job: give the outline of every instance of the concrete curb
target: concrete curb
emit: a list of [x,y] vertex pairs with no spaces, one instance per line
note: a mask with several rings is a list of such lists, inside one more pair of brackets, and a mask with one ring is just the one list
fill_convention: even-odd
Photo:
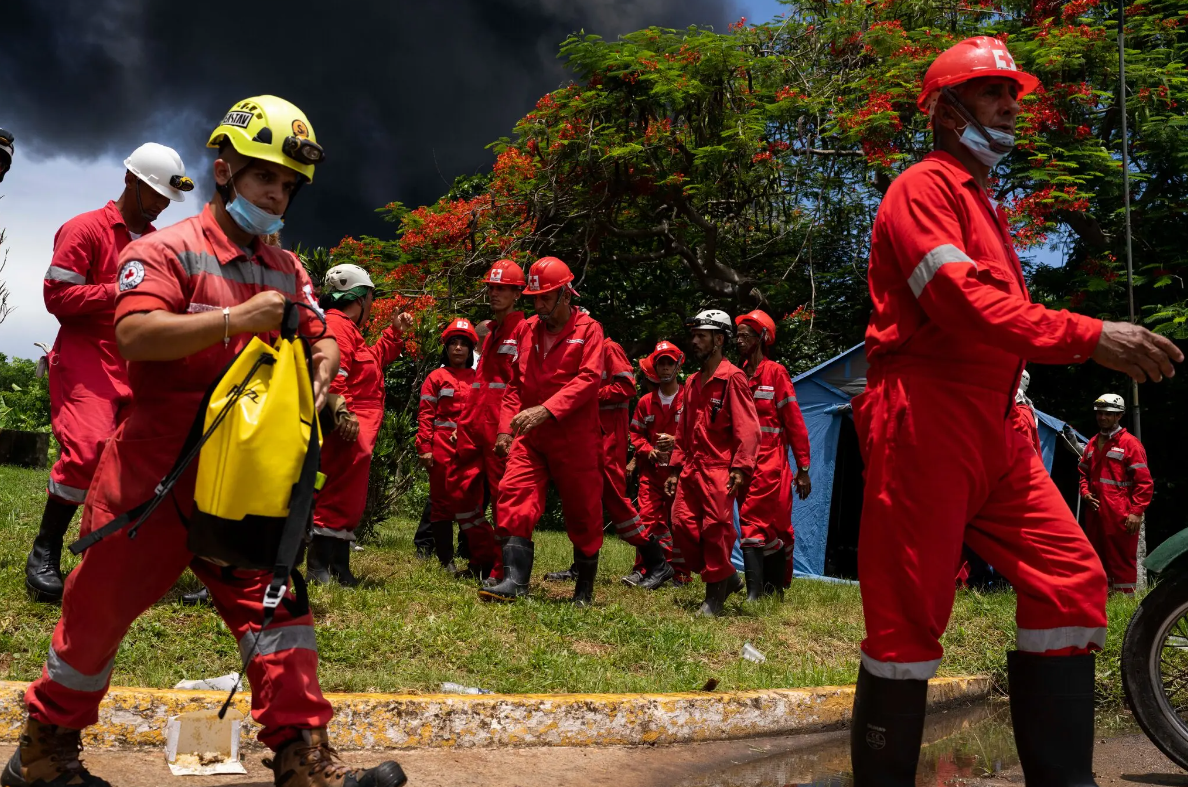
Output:
[[[844,725],[850,719],[853,686],[728,692],[699,692],[658,694],[417,695],[369,694],[326,694],[336,711],[330,726],[331,740],[341,749],[372,748],[566,746],[671,744],[814,732]],[[87,729],[84,741],[89,747],[163,746],[166,721],[178,713],[219,708],[227,695],[221,692],[112,688],[101,705],[99,723]],[[991,681],[985,677],[933,678],[928,691],[929,711],[982,699],[991,691]],[[0,682],[0,741],[17,742],[24,717],[24,683]],[[250,715],[250,696],[238,695],[234,704],[248,719]],[[248,720],[244,724],[253,736],[259,727]]]

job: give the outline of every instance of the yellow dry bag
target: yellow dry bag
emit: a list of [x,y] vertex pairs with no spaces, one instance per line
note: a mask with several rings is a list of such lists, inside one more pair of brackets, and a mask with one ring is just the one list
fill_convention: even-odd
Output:
[[287,303],[281,333],[274,346],[254,337],[209,389],[174,467],[156,488],[155,496],[70,547],[77,555],[97,541],[130,525],[129,538],[172,490],[190,463],[198,461],[193,515],[188,522],[187,546],[196,555],[243,569],[274,569],[284,581],[293,567],[309,523],[317,478],[321,434],[305,341],[297,334],[301,304]]

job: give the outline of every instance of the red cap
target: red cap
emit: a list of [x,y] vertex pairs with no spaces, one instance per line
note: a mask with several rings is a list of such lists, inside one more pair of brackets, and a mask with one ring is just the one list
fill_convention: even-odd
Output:
[[746,324],[755,330],[763,339],[765,345],[771,345],[775,342],[776,327],[772,317],[760,310],[754,310],[746,314],[741,315],[735,319],[735,324],[739,326]]
[[478,336],[471,322],[464,318],[455,318],[446,326],[441,335],[441,340],[443,345],[448,343],[452,337],[459,336],[468,339],[473,345],[477,345],[478,341]]
[[675,345],[666,340],[661,340],[655,347],[653,351],[648,357],[654,365],[661,357],[668,357],[675,361],[678,366],[682,365],[685,359],[684,353]]
[[923,89],[918,98],[917,105],[923,112],[931,114],[942,88],[959,84],[976,78],[991,77],[1005,77],[1014,80],[1019,85],[1019,97],[1034,91],[1039,84],[1039,78],[1018,69],[1005,44],[997,39],[985,35],[961,41],[939,55],[926,72]]
[[[524,291],[524,295],[535,295],[542,294],[566,287],[574,280],[574,275],[563,261],[555,257],[544,257],[539,259],[530,267],[527,287]],[[576,293],[570,285],[570,290]]]
[[641,370],[649,382],[655,384],[659,384],[660,380],[656,371],[651,357],[639,358],[639,365]]
[[524,274],[520,266],[511,259],[502,259],[495,262],[482,282],[489,285],[500,285],[524,287],[526,283]]

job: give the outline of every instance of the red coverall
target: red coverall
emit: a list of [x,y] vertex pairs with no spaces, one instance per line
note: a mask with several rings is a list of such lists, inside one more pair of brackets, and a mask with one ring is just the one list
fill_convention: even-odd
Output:
[[626,478],[629,408],[636,392],[634,371],[622,347],[611,339],[604,339],[604,367],[598,395],[600,424],[602,433],[602,506],[609,516],[619,537],[633,546],[645,545],[648,540],[640,515],[626,494]]
[[1016,402],[1012,409],[1011,418],[1013,427],[1024,435],[1032,445],[1037,455],[1042,456],[1042,450],[1039,438],[1037,417],[1033,406],[1026,402]]
[[[689,575],[684,559],[674,547],[671,529],[672,500],[664,494],[664,485],[669,473],[668,464],[657,466],[652,459],[653,444],[659,434],[675,435],[679,427],[679,410],[683,391],[679,388],[674,398],[667,407],[662,404],[658,391],[646,393],[640,398],[630,423],[630,438],[633,445],[640,479],[639,492],[640,519],[646,537],[656,536],[664,550],[665,556],[679,576],[687,579]],[[635,571],[643,568],[642,560],[636,555]]]
[[334,337],[341,353],[339,370],[331,385],[330,392],[345,397],[348,410],[358,418],[359,428],[357,438],[349,443],[333,432],[324,436],[320,466],[327,479],[317,498],[314,514],[314,533],[352,541],[366,506],[370,463],[383,420],[385,391],[384,368],[403,353],[403,338],[390,324],[374,344],[369,346],[356,323],[337,308],[326,311],[327,327]]
[[874,308],[867,333],[868,389],[853,400],[854,417],[866,466],[859,548],[859,570],[867,635],[862,645],[862,663],[875,677],[924,680],[934,675],[943,652],[939,641],[950,616],[963,540],[1017,588],[1017,643],[1019,651],[1069,655],[1099,648],[1104,644],[1106,581],[1100,563],[1029,441],[1011,426],[1011,411],[1024,362],[1071,363],[1090,358],[1101,333],[1101,321],[1031,303],[1005,218],[956,158],[936,151],[895,179],[880,207],[873,232],[868,279]]
[[[479,395],[471,388],[477,372],[470,368],[457,369],[441,366],[428,375],[421,388],[416,445],[418,455],[432,452],[433,465],[430,471],[430,517],[433,522],[452,521],[455,517],[455,508],[458,496],[449,486],[448,477],[457,449],[456,437],[461,414],[467,410],[469,397]],[[484,520],[478,528],[474,519],[459,523],[466,535],[471,564],[478,566],[496,563],[497,551],[492,528]]]
[[603,541],[601,502],[602,479],[602,439],[598,413],[598,392],[603,364],[603,333],[601,325],[586,313],[574,307],[569,320],[558,334],[549,334],[553,346],[546,351],[546,326],[539,317],[529,318],[520,334],[516,370],[502,402],[498,433],[511,434],[510,420],[520,411],[542,404],[554,417],[526,434],[514,437],[496,507],[496,533],[501,537],[530,537],[544,511],[547,483],[551,478],[561,498],[567,532],[577,551],[587,558],[596,555]]
[[[29,714],[40,722],[78,729],[97,723],[99,704],[106,692],[118,647],[133,621],[172,587],[188,565],[209,590],[214,605],[245,653],[253,647],[263,614],[263,596],[273,572],[223,569],[195,556],[186,549],[186,530],[178,513],[192,513],[196,463],[181,478],[168,502],[158,507],[131,540],[121,531],[92,546],[66,580],[62,611],[42,675],[25,693]],[[290,299],[316,305],[307,273],[292,254],[256,241],[250,258],[221,232],[208,205],[201,213],[127,246],[120,259],[121,291],[116,304],[115,322],[132,313],[163,310],[181,315],[241,304],[258,292],[275,289]],[[147,499],[178,456],[205,392],[252,336],[240,334],[178,361],[129,363],[129,375],[133,398],[126,420],[106,444],[83,510],[81,530],[85,535]],[[324,727],[333,714],[317,682],[317,650],[311,614],[294,618],[282,604],[261,639],[246,671],[252,687],[252,716],[263,726],[258,739],[273,749],[300,734],[297,730]],[[323,327],[313,314],[304,310],[306,335],[318,335]]]
[[52,430],[61,447],[61,454],[51,470],[47,493],[68,503],[83,503],[105,443],[123,420],[131,398],[125,360],[118,354],[113,322],[117,289],[117,259],[131,237],[116,203],[112,200],[103,208],[78,215],[62,225],[55,237],[52,261],[45,277],[43,289],[45,308],[59,320],[61,327],[48,359],[50,366],[49,384]]
[[[512,377],[514,363],[517,357],[518,336],[526,324],[523,313],[517,311],[509,314],[481,340],[479,360],[466,404],[458,421],[456,454],[447,472],[446,488],[453,497],[451,518],[457,520],[460,528],[469,532],[473,527],[483,530],[493,539],[493,528],[484,515],[488,496],[494,511],[506,465],[506,458],[498,457],[494,452],[501,407],[505,392]],[[497,566],[493,576],[502,578],[501,569]],[[502,561],[496,549],[496,565]]]
[[1111,590],[1133,594],[1137,580],[1137,552],[1139,533],[1128,533],[1124,527],[1125,518],[1131,514],[1142,516],[1152,499],[1153,483],[1147,464],[1145,449],[1136,437],[1119,426],[1115,433],[1108,438],[1098,435],[1091,439],[1079,464],[1081,497],[1091,493],[1101,502],[1097,512],[1085,502],[1081,508],[1085,513],[1085,530],[1105,569]]
[[[783,548],[790,566],[793,557],[794,537],[791,515],[793,500],[793,474],[788,461],[789,447],[799,468],[808,468],[810,463],[810,448],[807,428],[800,410],[790,376],[784,366],[770,359],[763,359],[755,370],[743,367],[748,376],[760,426],[760,442],[756,469],[746,490],[739,498],[742,547],[764,547],[767,554]],[[789,584],[792,575],[789,569],[784,575]]]
[[746,375],[727,359],[723,359],[703,389],[700,370],[691,375],[683,388],[676,445],[669,467],[681,469],[672,511],[674,543],[689,572],[700,574],[705,584],[725,580],[735,573],[730,557],[736,537],[733,520],[733,497],[727,494],[730,470],[735,469],[743,471],[745,484],[755,470],[760,438],[758,418]]

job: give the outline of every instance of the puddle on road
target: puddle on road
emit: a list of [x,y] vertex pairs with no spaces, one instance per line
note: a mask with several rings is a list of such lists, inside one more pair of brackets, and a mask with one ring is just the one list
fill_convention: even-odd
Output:
[[[916,787],[951,787],[964,784],[969,780],[993,776],[1017,764],[1008,705],[1004,700],[938,714],[928,719],[917,775]],[[839,787],[851,787],[853,781],[850,773],[849,732],[844,732],[815,746],[763,757],[764,741],[755,741],[751,751],[756,752],[756,758],[710,772],[705,772],[680,783],[680,787]],[[1109,730],[1105,735],[1119,734],[1120,730]]]

